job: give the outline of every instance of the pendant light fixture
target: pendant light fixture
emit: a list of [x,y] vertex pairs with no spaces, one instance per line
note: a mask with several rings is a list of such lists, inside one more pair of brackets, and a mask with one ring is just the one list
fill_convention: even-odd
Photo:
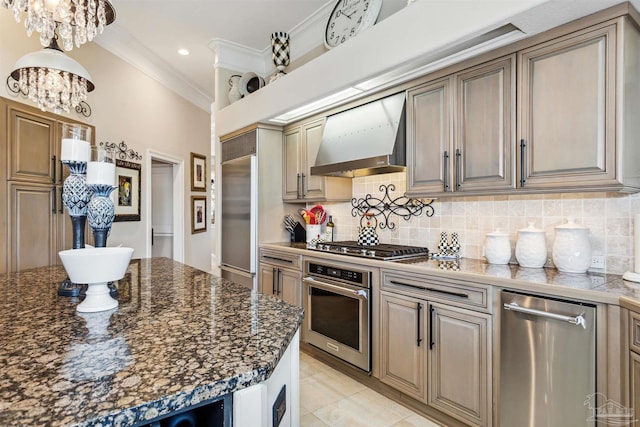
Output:
[[29,37],[34,30],[40,33],[40,41],[43,46],[48,47],[56,35],[56,28],[63,48],[67,51],[72,50],[74,42],[77,48],[88,41],[92,41],[94,37],[102,32],[104,28],[115,20],[115,11],[109,0],[0,0],[0,4],[13,12],[14,18],[20,23],[22,13],[26,13],[25,26]]
[[15,65],[15,69],[10,73],[10,78],[16,81],[19,92],[25,95],[43,111],[49,111],[57,114],[66,113],[72,108],[78,110],[80,105],[86,101],[88,92],[92,91],[95,87],[88,72],[81,64],[64,54],[54,38],[47,48],[40,51],[29,53],[18,60]]

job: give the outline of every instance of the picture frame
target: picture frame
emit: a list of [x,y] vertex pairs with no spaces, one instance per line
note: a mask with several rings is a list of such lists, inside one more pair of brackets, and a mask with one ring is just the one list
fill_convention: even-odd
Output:
[[116,190],[111,193],[114,204],[115,212],[114,222],[129,221],[140,221],[141,215],[141,164],[118,159],[116,159]]
[[207,228],[206,196],[191,196],[191,216],[192,234],[206,232]]
[[206,183],[207,179],[206,168],[206,156],[205,156],[191,152],[191,191],[206,191]]

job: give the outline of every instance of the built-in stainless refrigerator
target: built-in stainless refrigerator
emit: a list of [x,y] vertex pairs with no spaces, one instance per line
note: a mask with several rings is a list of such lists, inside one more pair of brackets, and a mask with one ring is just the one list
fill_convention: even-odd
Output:
[[221,161],[219,220],[220,228],[219,258],[222,277],[257,290],[258,244],[265,242],[281,242],[287,240],[288,234],[281,224],[285,212],[282,197],[282,141],[283,137],[281,128],[261,124],[243,133],[227,138],[221,137],[220,157]]
[[223,277],[252,288],[256,272],[256,258],[255,243],[256,237],[255,205],[256,187],[255,183],[256,169],[256,155],[251,155],[227,161],[222,164],[221,202],[221,237],[222,241],[221,256],[221,268]]

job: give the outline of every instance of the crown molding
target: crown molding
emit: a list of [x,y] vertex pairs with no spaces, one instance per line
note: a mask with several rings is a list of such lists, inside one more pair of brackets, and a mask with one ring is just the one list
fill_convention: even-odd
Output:
[[94,42],[131,65],[204,111],[211,112],[211,105],[213,101],[213,94],[207,94],[190,83],[185,77],[169,64],[161,59],[115,23],[109,25],[109,30],[100,35]]
[[[272,53],[270,44],[260,50],[247,47],[241,44],[221,39],[212,39],[209,44],[209,48],[215,52],[215,67],[231,70],[242,73],[252,71],[264,77],[275,73],[275,67],[272,61]],[[301,57],[319,46],[323,45],[322,36],[327,18],[335,3],[330,1],[317,10],[311,15],[288,31],[290,38],[290,55],[292,59]]]
[[238,43],[222,39],[211,39],[208,46],[215,53],[214,68],[221,68],[243,73],[251,71],[256,73],[262,76],[266,75],[267,69],[265,63],[263,51],[244,46]]

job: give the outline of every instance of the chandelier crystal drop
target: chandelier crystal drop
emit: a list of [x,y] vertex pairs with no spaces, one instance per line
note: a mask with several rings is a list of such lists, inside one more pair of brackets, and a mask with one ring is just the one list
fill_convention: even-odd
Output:
[[48,46],[55,37],[57,30],[63,49],[67,51],[72,50],[75,41],[76,47],[93,40],[95,36],[103,32],[104,28],[115,20],[115,11],[108,0],[0,0],[0,4],[12,12],[16,21],[20,22],[22,14],[27,13],[24,22],[29,37],[34,31],[40,33],[40,41],[43,46]]

